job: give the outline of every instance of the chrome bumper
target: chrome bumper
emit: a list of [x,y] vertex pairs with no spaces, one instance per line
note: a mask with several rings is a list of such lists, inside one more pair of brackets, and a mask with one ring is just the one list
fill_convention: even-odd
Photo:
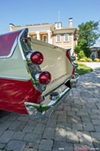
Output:
[[75,76],[73,80],[71,77],[71,79],[64,83],[54,90],[46,95],[42,96],[43,98],[43,99],[40,104],[33,103],[29,102],[25,102],[25,106],[28,113],[31,117],[33,119],[44,119],[50,116],[56,107],[61,103],[63,97],[64,98],[68,93],[69,95],[69,92],[72,86],[74,86],[78,80],[79,77],[78,74],[75,74]]
[[70,81],[72,87],[76,86],[76,84],[79,78],[79,76],[76,72],[73,76],[75,76],[71,78]]
[[[63,97],[69,93],[70,89],[68,86],[67,88],[65,84],[62,85],[56,89],[57,90],[50,92],[52,93],[47,94],[47,96],[43,96],[44,100],[39,104],[29,102],[25,102],[25,106],[28,113],[32,118],[33,119],[39,119],[37,118],[42,119],[44,119],[49,116],[51,115],[51,114],[54,110],[60,103],[61,102]],[[57,94],[58,95],[53,95],[53,94]]]

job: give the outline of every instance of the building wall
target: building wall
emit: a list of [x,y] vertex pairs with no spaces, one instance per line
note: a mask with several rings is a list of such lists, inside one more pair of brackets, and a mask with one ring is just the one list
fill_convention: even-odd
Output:
[[[71,48],[71,54],[74,54],[74,47],[76,46],[77,42],[77,40],[74,40],[76,35],[77,29],[78,28],[72,28],[72,18],[70,18],[70,23],[69,27],[62,28],[62,24],[61,23],[61,28],[56,30],[54,25],[52,24],[38,24],[27,26],[15,26],[12,24],[9,25],[10,29],[10,31],[19,30],[24,28],[28,28],[29,31],[28,36],[42,41],[47,42],[52,44],[66,49]],[[59,32],[61,36],[61,41],[59,42],[56,41],[56,36]],[[68,34],[69,35],[68,37],[68,41],[65,42],[64,39],[64,34]],[[46,41],[45,38],[42,37],[46,36]]]
[[60,34],[61,36],[61,41],[59,42],[56,41],[56,34],[54,35],[52,35],[52,41],[54,45],[58,45],[60,47],[67,48],[71,46],[71,42],[72,38],[71,40],[71,34],[69,34],[68,38],[69,36],[68,40],[69,39],[66,43],[64,40],[64,34]]

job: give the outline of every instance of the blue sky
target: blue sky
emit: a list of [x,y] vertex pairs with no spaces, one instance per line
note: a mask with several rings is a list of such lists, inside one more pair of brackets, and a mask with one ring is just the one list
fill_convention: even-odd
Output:
[[1,17],[0,24],[0,34],[7,32],[9,32],[9,23],[13,23],[15,25],[19,25],[23,26],[27,24],[32,24],[41,23],[39,24],[46,23],[54,23],[58,21],[58,20],[62,22],[63,26],[68,26],[68,19],[72,17],[73,19],[73,27],[79,27],[77,26],[83,22],[84,22],[92,20],[95,21],[99,21],[100,19],[100,0],[0,0],[0,19]]

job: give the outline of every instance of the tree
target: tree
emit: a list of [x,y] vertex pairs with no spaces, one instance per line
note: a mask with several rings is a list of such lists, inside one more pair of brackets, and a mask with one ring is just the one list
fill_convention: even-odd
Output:
[[83,23],[77,27],[79,27],[79,35],[78,44],[76,48],[75,47],[75,51],[78,55],[79,51],[83,50],[86,56],[89,57],[90,53],[90,47],[94,45],[96,41],[100,36],[100,33],[97,31],[99,31],[99,27],[97,26],[99,26],[99,22],[89,21],[90,22]]

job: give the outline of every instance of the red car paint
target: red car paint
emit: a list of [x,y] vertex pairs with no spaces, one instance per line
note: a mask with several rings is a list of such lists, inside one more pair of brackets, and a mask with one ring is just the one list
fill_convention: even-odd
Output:
[[21,81],[13,80],[1,79],[0,77],[0,108],[1,110],[5,110],[19,113],[23,114],[27,114],[27,112],[25,108],[24,103],[25,101],[28,102],[40,103],[41,93],[36,90],[33,86],[31,81],[30,80],[28,81]]

